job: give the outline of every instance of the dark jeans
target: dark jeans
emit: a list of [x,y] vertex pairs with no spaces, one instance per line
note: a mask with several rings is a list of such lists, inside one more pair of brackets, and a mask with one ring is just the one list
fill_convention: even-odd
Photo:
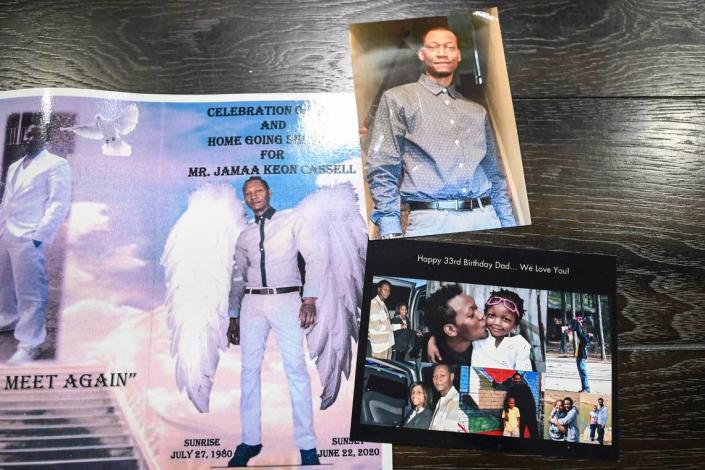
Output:
[[597,431],[598,426],[595,422],[595,424],[590,423],[590,440],[593,441],[594,441],[595,437],[596,429]]
[[398,361],[403,361],[405,358],[406,354],[408,350],[407,349],[401,350],[396,349],[394,359]]
[[597,430],[597,439],[600,445],[601,445],[604,443],[604,439],[605,427],[603,426],[598,425]]

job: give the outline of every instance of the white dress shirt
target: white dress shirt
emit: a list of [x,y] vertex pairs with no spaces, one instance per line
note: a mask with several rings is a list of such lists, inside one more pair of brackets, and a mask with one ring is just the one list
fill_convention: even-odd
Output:
[[319,293],[322,273],[324,269],[312,227],[308,227],[293,210],[277,211],[271,208],[261,217],[251,221],[241,233],[236,244],[235,265],[233,272],[233,283],[231,287],[230,310],[230,317],[238,317],[245,288],[280,287],[302,286],[301,277],[298,267],[298,253],[300,252],[305,261],[305,283],[302,297],[318,297]]

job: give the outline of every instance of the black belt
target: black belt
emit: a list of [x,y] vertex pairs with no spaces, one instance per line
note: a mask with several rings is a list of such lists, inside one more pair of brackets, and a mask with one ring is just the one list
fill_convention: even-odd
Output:
[[479,198],[463,200],[444,200],[427,202],[413,201],[408,202],[409,207],[409,211],[430,209],[435,210],[471,210],[489,205],[491,205],[491,197],[482,197],[484,198]]
[[285,294],[285,293],[298,292],[300,291],[300,287],[296,286],[289,287],[269,288],[268,287],[260,288],[246,288],[245,291],[246,294],[264,295]]

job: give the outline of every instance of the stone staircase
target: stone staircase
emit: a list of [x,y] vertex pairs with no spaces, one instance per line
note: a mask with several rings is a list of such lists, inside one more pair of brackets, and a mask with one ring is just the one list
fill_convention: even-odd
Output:
[[0,469],[18,468],[75,469],[114,469],[127,470],[148,468],[145,461],[131,435],[125,420],[109,389],[93,389],[71,390],[54,389],[50,390],[0,391]]

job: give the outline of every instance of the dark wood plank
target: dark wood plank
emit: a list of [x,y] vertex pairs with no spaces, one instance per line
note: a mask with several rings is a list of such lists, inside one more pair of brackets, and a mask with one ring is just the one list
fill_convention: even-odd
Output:
[[[148,93],[208,93],[352,91],[352,83],[347,40],[347,23],[464,12],[472,8],[498,5],[518,125],[534,225],[510,230],[433,238],[441,240],[613,254],[619,258],[619,344],[631,351],[620,354],[620,397],[623,450],[619,464],[611,464],[481,452],[395,447],[397,467],[465,468],[470,467],[583,467],[696,468],[702,466],[705,412],[703,327],[705,256],[705,159],[703,155],[705,128],[705,13],[697,0],[633,0],[499,2],[362,0],[205,2],[193,0],[160,4],[144,0],[91,2],[72,0],[61,2],[14,0],[0,6],[0,86],[2,90],[42,86],[91,88]],[[619,99],[623,97],[686,97],[682,99]],[[589,99],[580,97],[610,96],[616,99]]]
[[160,3],[137,0],[125,2],[84,2],[76,0],[60,2],[4,2],[0,16],[0,89],[55,86],[155,93],[233,93],[256,92],[352,91],[347,32],[348,23],[461,13],[498,4],[512,89],[514,96],[705,96],[705,12],[697,0],[659,1],[614,1],[572,2],[566,0],[467,2],[453,0],[441,3],[421,0],[368,2],[361,0],[334,1],[270,2],[254,1],[172,2],[166,7]]
[[583,2],[545,0],[531,2],[530,8],[523,2],[505,2],[500,5],[500,18],[514,96],[679,96],[704,95],[705,83],[701,78],[705,70],[705,50],[702,46],[705,42],[705,18],[701,2],[693,0],[663,2],[657,0],[635,1],[618,1],[606,0]]
[[705,382],[701,378],[705,372],[705,350],[684,352],[664,351],[637,351],[620,354],[619,410],[622,442],[619,462],[575,460],[469,450],[434,449],[394,446],[394,467],[405,468],[522,468],[591,468],[598,469],[621,468],[696,468],[693,463],[701,461],[705,453],[705,414],[701,411],[705,403]]

